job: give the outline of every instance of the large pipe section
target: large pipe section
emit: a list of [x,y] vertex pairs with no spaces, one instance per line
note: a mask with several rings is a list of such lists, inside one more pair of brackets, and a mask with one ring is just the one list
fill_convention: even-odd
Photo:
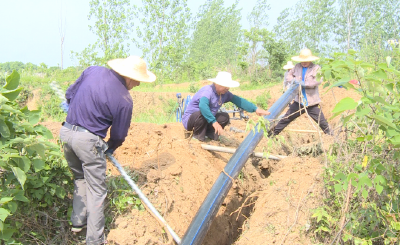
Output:
[[[232,182],[238,175],[249,157],[253,152],[255,148],[263,137],[264,132],[257,123],[254,130],[251,131],[238,148],[225,167],[223,172],[219,176],[193,219],[181,242],[182,245],[200,245],[202,242],[210,226],[218,211],[220,206],[230,189],[233,183]],[[274,122],[272,121],[277,118],[292,100],[298,91],[299,84],[295,83],[269,108],[270,115],[263,117],[271,122],[270,128]]]

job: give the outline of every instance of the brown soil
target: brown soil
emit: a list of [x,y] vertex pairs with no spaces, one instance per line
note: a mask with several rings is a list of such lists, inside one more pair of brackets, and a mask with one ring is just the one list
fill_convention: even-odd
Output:
[[[323,154],[300,154],[299,148],[309,145],[316,145],[321,141],[317,133],[301,133],[284,130],[281,134],[286,142],[282,144],[277,141],[263,139],[255,150],[257,151],[268,149],[269,153],[289,156],[281,161],[254,158],[250,158],[222,204],[202,244],[214,245],[227,244],[247,245],[260,244],[312,244],[312,235],[307,232],[310,225],[310,210],[321,204],[321,174],[325,158]],[[207,194],[230,158],[232,154],[206,151],[202,149],[199,142],[184,139],[183,126],[179,123],[172,123],[161,125],[142,123],[132,123],[126,140],[122,146],[116,150],[115,155],[121,165],[132,170],[139,176],[137,184],[150,201],[181,239]],[[170,240],[158,222],[149,212],[132,209],[128,213],[115,216],[111,227],[107,227],[109,244],[172,244]],[[149,93],[131,92],[135,105],[134,115],[150,108],[158,108],[161,102],[169,98],[175,98],[175,93]],[[247,122],[233,120],[225,129],[224,140],[210,144],[237,148],[247,133],[233,133],[229,127],[245,130]],[[323,112],[327,118],[331,117],[333,108],[336,103],[332,92],[325,93],[321,92]],[[287,128],[296,129],[315,130],[307,116],[303,114]],[[357,95],[343,89],[333,89],[337,101],[348,96],[357,99]],[[268,104],[274,103],[282,94],[280,85],[269,88],[272,97]],[[264,92],[263,90],[235,92],[245,98],[252,98]],[[328,150],[334,138],[322,134],[323,150]],[[57,136],[61,126],[60,123],[43,123]],[[109,162],[108,170],[111,175],[119,175],[117,169]],[[254,121],[258,118],[253,114],[249,114]]]
[[29,110],[37,110],[38,108],[38,102],[40,98],[40,93],[41,89],[36,89],[32,91],[32,96],[29,97],[27,102],[27,106]]

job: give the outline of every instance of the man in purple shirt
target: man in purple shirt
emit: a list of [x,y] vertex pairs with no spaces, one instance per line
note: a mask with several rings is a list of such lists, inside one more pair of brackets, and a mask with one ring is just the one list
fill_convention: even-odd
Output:
[[[104,203],[107,193],[105,180],[106,176],[106,164],[105,153],[112,153],[123,143],[128,132],[132,116],[133,102],[128,90],[140,85],[140,82],[154,82],[156,78],[154,74],[148,71],[145,61],[137,56],[131,56],[125,59],[115,59],[108,62],[111,69],[98,66],[92,66],[83,71],[80,77],[67,90],[66,97],[69,107],[67,117],[60,131],[60,138],[63,144],[64,154],[69,166],[74,174],[73,210],[71,215],[72,231],[79,232],[87,225],[86,243],[93,245],[106,243],[104,232],[105,219],[104,214]],[[103,140],[107,134],[107,130],[111,126],[110,137],[107,143]]]
[[259,116],[271,114],[269,112],[259,108],[250,102],[238,96],[232,94],[229,90],[232,87],[238,87],[239,83],[232,80],[231,74],[227,72],[219,72],[216,78],[208,79],[214,84],[202,87],[193,97],[188,106],[182,118],[182,122],[186,130],[193,131],[193,137],[201,141],[205,141],[205,135],[212,140],[218,140],[219,136],[223,133],[223,129],[229,122],[229,114],[225,112],[218,113],[218,111],[222,105],[227,102],[232,102],[237,106],[249,112],[256,112]]

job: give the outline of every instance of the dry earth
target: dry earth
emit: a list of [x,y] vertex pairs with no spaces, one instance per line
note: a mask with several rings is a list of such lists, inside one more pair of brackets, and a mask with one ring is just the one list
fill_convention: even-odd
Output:
[[[322,150],[328,150],[334,138],[316,133],[301,133],[285,130],[281,134],[286,142],[282,145],[278,142],[265,139],[261,141],[256,151],[268,150],[271,154],[287,155],[288,157],[281,161],[253,158],[248,160],[239,178],[235,180],[233,187],[229,192],[217,214],[202,244],[212,245],[231,244],[243,245],[266,244],[313,244],[312,235],[307,232],[310,225],[310,210],[321,204],[322,168],[325,162],[324,154],[304,154],[299,150],[304,146],[314,146],[322,142]],[[210,189],[230,158],[231,154],[205,151],[201,148],[200,143],[184,138],[183,127],[179,122],[160,125],[145,123],[132,123],[126,141],[114,154],[122,166],[133,170],[139,177],[137,184],[155,207],[177,234],[182,237]],[[171,238],[167,236],[157,221],[149,212],[133,209],[116,217],[111,226],[107,227],[109,244],[172,244]],[[135,106],[134,115],[150,108],[157,108],[166,99],[175,98],[175,93],[148,93],[131,91]],[[327,93],[321,92],[323,113],[329,119],[336,102],[345,97],[351,97],[357,99],[357,95],[349,91],[335,88]],[[210,143],[222,146],[237,147],[248,133],[235,133],[229,130],[231,126],[245,131],[246,125],[244,121],[233,120],[225,129],[225,141]],[[316,130],[305,114],[292,123],[287,129]],[[269,102],[271,106],[281,95],[281,85],[268,88],[272,97]],[[254,98],[265,90],[234,92],[245,98]],[[44,123],[56,136],[61,126],[60,123],[46,122]],[[119,175],[117,169],[109,162],[108,170],[111,175]],[[249,114],[253,120],[257,119],[254,114]],[[329,122],[335,125],[335,120]]]

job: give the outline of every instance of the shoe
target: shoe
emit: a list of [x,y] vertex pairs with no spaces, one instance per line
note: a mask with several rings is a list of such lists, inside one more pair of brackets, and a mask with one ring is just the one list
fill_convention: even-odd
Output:
[[84,228],[86,228],[87,225],[85,224],[86,225],[78,226],[72,226],[71,231],[77,233],[81,232]]

